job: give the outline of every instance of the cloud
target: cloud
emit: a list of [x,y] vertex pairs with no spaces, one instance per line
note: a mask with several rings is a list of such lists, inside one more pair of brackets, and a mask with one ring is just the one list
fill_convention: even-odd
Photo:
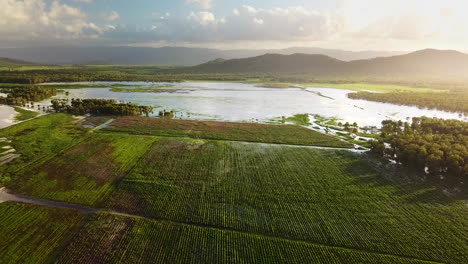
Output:
[[369,0],[342,0],[338,12],[345,22],[345,32],[350,33],[354,33],[361,37],[372,39],[381,39],[418,40],[429,38],[465,36],[468,37],[468,22],[464,11],[468,9],[468,3],[464,0],[447,0],[443,1],[435,0],[427,0],[422,3],[420,1],[390,0],[373,1]]
[[[142,40],[146,41],[193,42],[199,43],[216,42],[241,41],[256,41],[275,40],[280,41],[324,39],[333,34],[337,31],[337,27],[334,23],[332,18],[329,14],[306,10],[305,8],[299,7],[264,9],[257,9],[250,6],[246,5],[236,9],[230,14],[224,17],[218,17],[214,13],[206,11],[196,12],[191,12],[189,16],[185,18],[170,17],[159,21],[146,29],[141,29],[137,32],[132,33],[132,37],[135,42]],[[114,37],[123,36],[124,32],[109,32],[108,37]],[[120,28],[128,34],[128,28]]]
[[0,0],[0,6],[3,6],[0,10],[0,35],[3,41],[38,40],[47,40],[51,41],[61,39],[97,38],[101,34],[109,28],[107,27],[101,27],[88,20],[87,15],[77,8],[64,4],[56,0],[50,3],[44,0]]
[[92,1],[94,0],[72,0],[75,2],[90,3],[94,2]]
[[203,11],[203,12],[194,13],[194,12],[191,13],[188,18],[189,20],[204,26],[211,24],[215,24],[219,22],[218,21],[215,17],[213,13]]
[[186,3],[189,4],[195,4],[204,9],[211,9],[213,5],[213,0],[186,0]]
[[108,21],[114,21],[119,19],[120,17],[119,13],[115,11],[112,11],[112,12],[104,18]]

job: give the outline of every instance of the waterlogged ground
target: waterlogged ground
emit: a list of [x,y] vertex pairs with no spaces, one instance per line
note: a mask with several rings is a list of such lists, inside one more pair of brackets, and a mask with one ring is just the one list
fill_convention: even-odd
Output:
[[[115,83],[99,83],[85,83],[87,88],[66,90],[69,92],[68,98],[91,98],[112,99],[144,105],[151,105],[158,109],[173,110],[178,112],[178,117],[189,119],[220,120],[225,121],[253,121],[266,122],[276,117],[305,113],[316,114],[326,117],[336,117],[345,122],[356,122],[361,126],[378,126],[384,119],[406,120],[407,118],[424,116],[463,120],[468,121],[468,117],[459,114],[435,110],[421,109],[416,107],[404,106],[359,100],[352,100],[347,98],[348,90],[323,88],[268,88],[258,87],[254,84],[207,82],[159,83],[127,82]],[[66,94],[60,94],[55,98],[64,98]],[[89,88],[95,84],[97,88]]]
[[14,122],[14,116],[17,114],[13,107],[8,106],[4,105],[0,105],[0,129],[3,128],[7,127],[13,124]]

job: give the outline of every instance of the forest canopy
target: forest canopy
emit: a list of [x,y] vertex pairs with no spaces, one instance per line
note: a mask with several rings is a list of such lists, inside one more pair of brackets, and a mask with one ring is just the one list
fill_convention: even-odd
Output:
[[422,117],[413,119],[411,123],[399,121],[392,121],[388,120],[382,122],[381,140],[372,142],[372,149],[375,153],[394,160],[406,166],[411,167],[434,176],[440,176],[461,177],[468,178],[468,123],[456,120],[447,120],[435,118]]
[[0,92],[7,94],[7,97],[0,97],[0,104],[14,105],[23,106],[30,102],[34,102],[41,101],[56,95],[57,91],[56,89],[51,87],[35,86],[32,85],[30,86],[4,87],[0,88]]
[[118,103],[114,100],[98,99],[73,99],[70,101],[67,99],[55,99],[51,101],[52,107],[56,112],[63,112],[78,115],[88,114],[97,115],[112,115],[131,116],[144,115],[148,116],[153,111],[153,107],[149,106],[142,106],[130,103]]

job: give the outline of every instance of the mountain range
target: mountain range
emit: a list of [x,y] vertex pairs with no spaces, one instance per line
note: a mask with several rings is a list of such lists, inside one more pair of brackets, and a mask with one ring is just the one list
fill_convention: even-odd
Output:
[[14,67],[23,66],[36,65],[33,63],[21,60],[8,58],[1,58],[0,56],[0,67]]
[[219,58],[228,59],[232,59],[252,57],[270,53],[289,55],[298,53],[309,54],[321,54],[336,58],[340,60],[347,61],[380,57],[385,57],[400,54],[403,52],[367,51],[358,52],[332,49],[308,48],[298,48],[259,50],[224,50],[200,48],[170,47],[155,48],[141,47],[69,47],[59,46],[57,47],[4,48],[0,48],[0,57],[7,57],[13,59],[28,61],[40,64],[98,64],[121,65],[146,65],[169,66],[193,66]]
[[332,76],[374,76],[394,78],[401,77],[412,77],[447,80],[449,79],[460,80],[458,79],[468,80],[468,54],[463,53],[451,50],[442,50],[426,49],[403,55],[376,58],[363,60],[345,61],[340,60],[324,55],[298,54],[289,55],[269,54],[249,58],[228,60],[218,59],[193,67],[182,69],[187,72],[210,73],[249,73],[256,72],[296,74],[302,74],[331,77]]

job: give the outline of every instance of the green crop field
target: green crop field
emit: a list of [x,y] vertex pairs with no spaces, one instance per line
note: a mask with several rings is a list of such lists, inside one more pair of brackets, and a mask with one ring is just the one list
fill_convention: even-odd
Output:
[[399,263],[403,264],[422,263],[434,263],[405,258],[313,244],[245,233],[173,223],[100,214],[95,216],[92,221],[87,224],[64,251],[64,254],[57,259],[56,263],[168,263],[310,263]]
[[36,165],[47,160],[83,140],[86,135],[85,130],[76,125],[76,121],[72,116],[63,114],[54,114],[41,117],[0,130],[0,136],[8,139],[12,141],[11,146],[21,154],[21,157],[4,166],[0,166],[0,172],[16,175],[20,174],[31,166]]
[[43,207],[12,203],[4,203],[0,205],[0,230],[1,234],[0,245],[0,263],[45,263],[54,258],[59,252],[60,248],[67,239],[72,236],[76,227],[83,219],[83,215],[74,211],[62,209],[55,209]]
[[149,147],[156,138],[124,135],[93,134],[87,138],[84,142],[70,148],[63,153],[39,166],[31,166],[32,169],[27,171],[9,186],[11,188],[18,192],[46,199],[64,201],[87,205],[95,205],[109,194],[112,190],[114,186],[114,182],[125,176],[139,158]]
[[153,147],[128,176],[120,184],[108,205],[118,211],[160,219],[247,232],[323,244],[445,262],[458,263],[468,260],[468,221],[466,217],[468,209],[463,203],[445,204],[430,201],[427,195],[437,201],[438,197],[431,187],[412,192],[385,180],[358,156],[342,151],[318,150],[300,147],[285,147],[260,144],[234,143],[196,140],[164,139],[156,142]]
[[106,131],[130,133],[134,134],[177,137],[187,137],[208,139],[271,143],[298,145],[306,145],[347,148],[351,148],[352,144],[339,140],[335,137],[323,134],[303,127],[290,125],[271,125],[252,123],[236,123],[186,120],[162,119],[134,117],[124,117],[118,119],[105,129]]
[[[113,127],[100,131],[84,129],[69,115],[57,114],[38,118],[0,131],[0,136],[9,138],[22,157],[0,168],[12,174],[12,180],[6,186],[13,192],[49,200],[62,201],[101,209],[85,218],[79,213],[68,216],[73,211],[0,203],[0,232],[7,232],[8,241],[16,241],[17,246],[0,243],[10,255],[4,258],[6,262],[107,263],[398,263],[468,263],[468,201],[448,198],[437,187],[424,183],[403,182],[384,176],[374,168],[369,156],[344,149],[324,149],[307,146],[294,146],[270,143],[285,143],[290,139],[287,133],[307,133],[309,144],[318,138],[296,126],[272,126],[264,125],[148,119],[118,119]],[[44,246],[35,239],[47,240],[55,238]],[[22,246],[32,240],[35,247]],[[69,223],[63,225],[63,214]],[[303,138],[295,144],[305,144]],[[115,126],[122,120],[124,125]]]

